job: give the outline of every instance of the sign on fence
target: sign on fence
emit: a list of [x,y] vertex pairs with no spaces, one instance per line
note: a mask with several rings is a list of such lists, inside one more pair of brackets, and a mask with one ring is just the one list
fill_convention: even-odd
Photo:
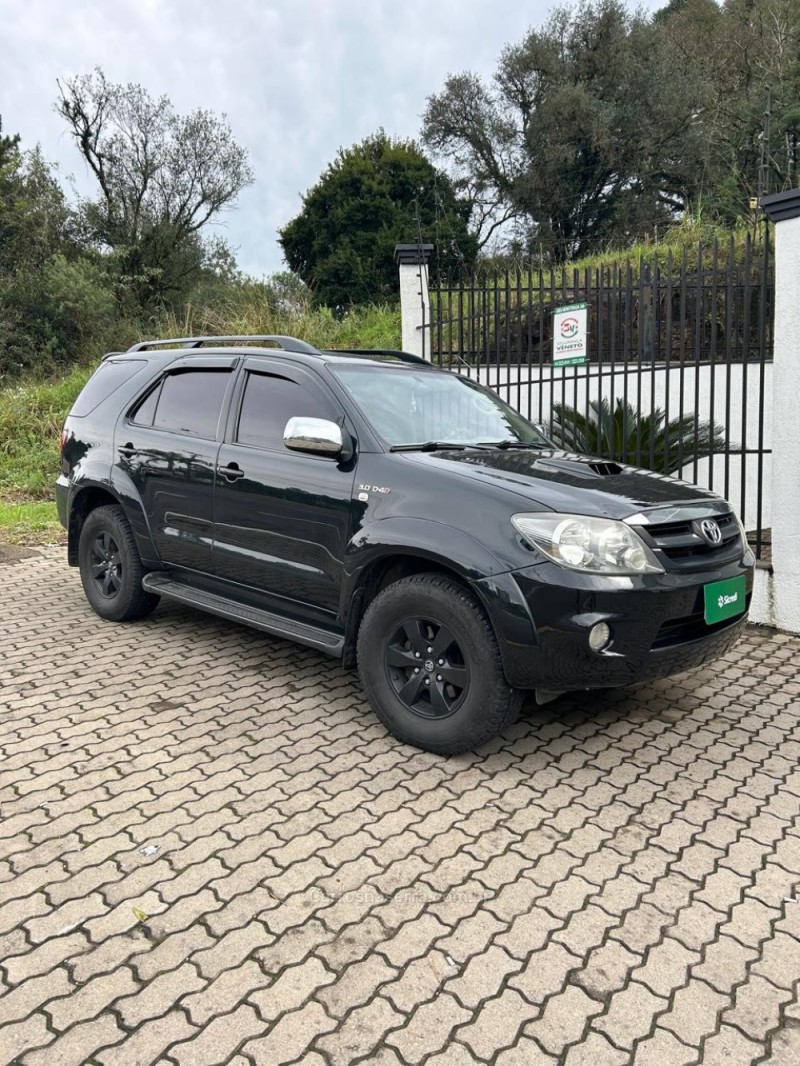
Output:
[[564,366],[581,365],[588,362],[587,332],[588,303],[575,303],[555,308],[553,312],[553,353],[552,360],[553,366]]

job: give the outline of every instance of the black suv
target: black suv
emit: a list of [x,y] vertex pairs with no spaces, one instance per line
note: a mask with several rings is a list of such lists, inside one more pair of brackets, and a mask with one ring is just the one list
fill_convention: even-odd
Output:
[[310,646],[357,666],[370,702],[391,733],[415,746],[446,754],[472,749],[512,722],[526,690],[535,690],[540,703],[566,690],[618,686],[680,672],[721,654],[734,643],[747,617],[754,563],[741,524],[723,498],[670,477],[559,451],[538,429],[491,392],[465,377],[394,351],[321,351],[290,337],[209,337],[149,342],[106,356],[74,405],[65,425],[56,502],[68,536],[68,563],[79,566],[86,597],[98,615],[118,622],[141,618],[166,597]]

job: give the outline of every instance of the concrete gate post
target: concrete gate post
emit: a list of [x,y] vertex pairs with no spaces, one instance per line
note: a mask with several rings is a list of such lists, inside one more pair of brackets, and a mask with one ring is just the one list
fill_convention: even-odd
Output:
[[775,307],[773,385],[772,504],[772,570],[761,583],[765,600],[766,620],[776,627],[800,634],[800,188],[761,198],[761,205],[767,216],[775,225]]
[[427,263],[434,246],[430,244],[405,243],[395,245],[395,259],[399,269],[400,283],[402,329],[402,347],[404,351],[417,355],[430,361],[432,357],[431,349],[430,306]]

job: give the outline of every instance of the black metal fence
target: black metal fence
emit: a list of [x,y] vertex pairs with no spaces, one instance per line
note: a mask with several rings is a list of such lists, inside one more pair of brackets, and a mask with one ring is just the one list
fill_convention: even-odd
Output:
[[[546,271],[520,265],[460,279],[434,281],[431,293],[432,359],[486,383],[565,446],[677,476],[715,490],[729,499],[744,521],[758,558],[768,558],[770,502],[766,495],[771,436],[770,411],[774,294],[774,276],[768,239],[755,243],[749,236],[742,244],[702,245],[632,264]],[[553,314],[561,305],[587,303],[588,363],[564,367],[553,366]]]

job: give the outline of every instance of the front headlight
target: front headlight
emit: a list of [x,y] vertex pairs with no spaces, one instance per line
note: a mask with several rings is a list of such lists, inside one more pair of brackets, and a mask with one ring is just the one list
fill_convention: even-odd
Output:
[[628,575],[646,573],[665,572],[648,547],[631,527],[620,521],[573,514],[523,513],[512,516],[512,522],[521,535],[556,563],[574,570],[612,575]]

